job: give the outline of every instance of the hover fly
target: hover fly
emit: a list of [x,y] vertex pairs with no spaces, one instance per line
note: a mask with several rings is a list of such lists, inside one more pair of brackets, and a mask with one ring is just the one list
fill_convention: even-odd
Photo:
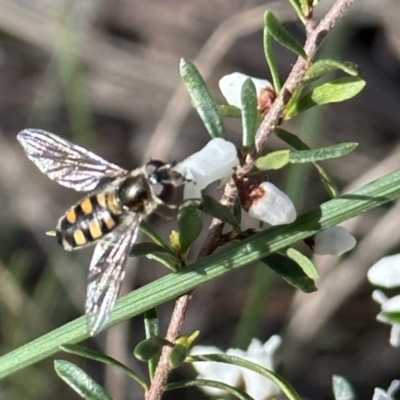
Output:
[[88,316],[90,331],[92,335],[103,328],[114,305],[124,277],[125,265],[128,253],[136,240],[139,226],[143,218],[156,211],[158,207],[164,205],[172,189],[185,183],[183,177],[172,169],[173,164],[153,160],[141,167],[130,172],[106,161],[100,157],[83,148],[46,131],[34,129],[26,129],[18,133],[17,137],[28,157],[44,174],[61,185],[78,191],[89,192],[86,196],[73,206],[59,219],[56,229],[56,238],[65,250],[72,251],[96,243],[89,269],[85,311]]

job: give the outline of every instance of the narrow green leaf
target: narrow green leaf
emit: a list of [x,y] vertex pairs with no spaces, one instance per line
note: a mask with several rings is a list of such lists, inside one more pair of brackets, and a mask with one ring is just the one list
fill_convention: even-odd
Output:
[[231,118],[240,118],[241,116],[241,110],[238,108],[234,106],[228,105],[217,105],[217,108],[219,113],[222,117]]
[[168,246],[165,242],[150,226],[146,221],[142,221],[140,225],[140,230],[154,242],[160,246],[164,247],[168,250]]
[[168,255],[159,253],[153,253],[151,254],[147,254],[147,258],[151,260],[153,260],[163,265],[167,268],[173,272],[175,272],[180,269],[181,265],[181,263],[175,255],[173,258]]
[[281,24],[271,12],[267,11],[264,18],[265,23],[265,27],[267,30],[275,40],[302,58],[307,59],[307,56],[303,48],[297,41]]
[[244,149],[250,149],[254,145],[254,141],[257,129],[258,122],[257,101],[257,95],[255,86],[251,78],[247,78],[245,82],[243,83],[241,93],[242,126],[242,142]]
[[[159,336],[160,332],[159,320],[157,310],[156,308],[152,308],[144,313],[144,322],[146,338],[148,339],[157,336]],[[152,381],[154,377],[157,364],[157,357],[153,357],[148,360],[148,367],[150,379]]]
[[113,400],[103,387],[93,380],[85,371],[69,361],[61,360],[54,360],[54,366],[55,370],[59,377],[65,381],[70,387],[84,399],[89,400]]
[[194,108],[195,108],[212,138],[223,137],[225,136],[222,119],[219,113],[216,105],[207,89],[203,79],[195,66],[187,60],[181,59],[180,64],[180,74],[190,96]]
[[148,242],[142,242],[134,245],[131,250],[130,255],[136,257],[146,256],[150,254],[157,253],[165,253],[173,255],[173,252],[165,247],[154,243]]
[[184,388],[191,387],[200,387],[202,386],[216,388],[225,391],[229,394],[236,397],[240,400],[255,400],[246,393],[232,386],[219,381],[215,381],[203,379],[193,379],[191,380],[187,380],[179,381],[167,384],[166,389],[168,391]]
[[203,201],[201,205],[201,209],[206,213],[218,219],[235,227],[241,227],[239,222],[234,215],[231,210],[217,201],[211,196],[205,195],[203,197]]
[[301,400],[299,396],[291,385],[274,372],[263,367],[257,364],[238,357],[231,356],[224,354],[209,354],[203,355],[189,356],[186,360],[186,362],[213,361],[235,365],[244,368],[248,369],[257,373],[261,375],[275,383],[287,397],[290,400]]
[[358,76],[359,74],[358,66],[356,64],[349,62],[342,62],[330,59],[322,59],[322,60],[315,61],[307,71],[305,75],[305,80],[309,81],[317,79],[335,70],[340,70],[351,76]]
[[341,157],[346,155],[353,151],[358,145],[358,143],[352,142],[343,143],[336,145],[317,149],[298,151],[290,153],[290,158],[289,162],[294,164],[297,163],[304,163],[321,161]]
[[314,164],[314,165],[318,172],[321,180],[325,188],[325,189],[332,198],[338,197],[340,194],[339,190],[334,182],[328,174],[319,164],[315,163]]
[[[289,145],[297,150],[309,150],[311,148],[295,135],[289,132],[279,128],[276,131],[276,135],[282,140]],[[327,172],[319,165],[317,163],[313,163],[319,174],[322,182],[325,188],[331,197],[334,198],[339,195],[339,191]]]
[[71,344],[65,344],[60,346],[61,350],[62,350],[68,353],[73,354],[105,364],[113,366],[119,369],[136,381],[145,391],[147,388],[147,386],[143,379],[128,367],[120,362],[106,355],[95,350],[90,349],[84,346]]
[[259,157],[256,161],[256,167],[260,170],[276,170],[282,168],[288,164],[291,156],[291,151],[286,149],[272,152],[264,156]]
[[289,284],[306,293],[310,293],[317,290],[314,282],[311,278],[307,276],[301,267],[294,261],[280,254],[276,253],[277,254],[272,254],[260,260],[263,263],[273,270],[289,283]]
[[310,147],[304,142],[296,135],[288,131],[284,130],[280,128],[276,128],[276,136],[296,150],[310,150]]
[[282,87],[279,75],[279,71],[273,54],[272,45],[271,35],[267,27],[267,13],[265,13],[264,16],[263,42],[265,56],[272,78],[274,90],[278,93]]
[[285,118],[288,119],[292,118],[299,113],[318,105],[340,102],[350,99],[357,95],[365,87],[366,83],[364,80],[359,77],[345,77],[321,85],[315,88],[311,91],[303,96],[299,100],[292,108],[287,110]]
[[186,253],[189,248],[200,234],[203,227],[200,210],[194,206],[186,206],[181,208],[178,215],[178,226],[179,238],[180,250],[182,254]]
[[307,257],[297,250],[293,248],[289,248],[284,252],[286,256],[298,264],[300,267],[309,278],[313,280],[317,279],[319,276],[318,272],[315,266],[311,260]]
[[335,400],[355,400],[356,398],[353,389],[348,381],[344,378],[340,376],[336,375],[334,375],[332,379],[333,392],[334,394]]
[[296,12],[300,20],[304,25],[307,21],[302,10],[302,8],[299,0],[289,0],[289,1]]
[[[149,309],[165,303],[204,284],[243,268],[258,260],[292,245],[313,235],[321,230],[337,225],[346,220],[366,212],[378,206],[396,199],[400,197],[400,169],[393,172],[341,197],[330,200],[301,215],[289,226],[276,226],[255,234],[245,239],[233,243],[206,257],[202,258],[187,266],[183,270],[173,274],[169,274],[129,293],[118,300],[111,314],[107,327],[111,327],[127,319],[140,314]],[[13,373],[38,362],[58,352],[61,345],[65,343],[75,343],[91,337],[88,330],[86,316],[82,316],[0,357],[0,379],[7,377]]]

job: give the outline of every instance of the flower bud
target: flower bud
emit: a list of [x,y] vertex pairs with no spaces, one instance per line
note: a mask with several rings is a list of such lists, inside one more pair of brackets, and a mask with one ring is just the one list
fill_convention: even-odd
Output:
[[[238,72],[234,72],[221,78],[219,84],[220,89],[228,104],[236,107],[241,108],[241,94],[243,83],[250,77]],[[271,83],[269,81],[251,77],[250,78],[253,82],[255,86],[256,90],[258,109],[262,114],[269,109],[276,98],[276,94]]]
[[[317,233],[314,238],[314,243],[310,246],[315,253],[319,255],[328,255],[339,256],[348,251],[354,248],[356,244],[356,240],[345,228],[338,226],[332,227]],[[306,242],[310,245],[310,239]]]
[[288,224],[294,222],[297,216],[295,208],[289,197],[274,185],[270,182],[263,182],[249,193],[248,196],[250,204],[248,208],[248,214],[257,219],[270,224],[271,225],[279,225]]
[[180,163],[177,164],[173,169],[182,175],[186,180],[184,191],[184,199],[201,199],[201,191],[211,183],[218,180],[231,176],[234,172],[234,168],[239,165],[239,160],[237,150],[234,144],[222,138],[215,138],[208,142],[204,148],[190,156]]
[[391,288],[400,286],[400,254],[384,257],[375,263],[368,271],[367,276],[370,282],[375,285],[387,288]]

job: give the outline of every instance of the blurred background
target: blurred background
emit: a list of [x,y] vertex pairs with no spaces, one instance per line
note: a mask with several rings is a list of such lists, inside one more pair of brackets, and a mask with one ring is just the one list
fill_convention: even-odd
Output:
[[[224,102],[217,85],[219,77],[237,70],[255,77],[269,78],[262,47],[262,17],[266,10],[272,11],[299,40],[303,41],[303,32],[286,0],[261,2],[257,0],[173,0],[136,2],[127,0],[0,0],[0,352],[4,354],[83,314],[86,276],[92,249],[69,254],[44,232],[54,229],[59,217],[81,197],[78,193],[61,187],[40,173],[26,157],[16,139],[17,132],[28,127],[45,129],[86,147],[110,161],[128,169],[138,167],[151,158],[181,160],[203,146],[209,138],[180,83],[178,64],[181,57],[195,62],[215,99]],[[247,348],[249,334],[264,342],[273,334],[283,335],[283,342],[277,358],[277,369],[305,399],[331,399],[332,374],[344,375],[353,384],[360,399],[371,398],[374,386],[387,387],[392,379],[400,378],[400,351],[389,347],[389,329],[374,320],[379,308],[371,299],[372,288],[365,279],[367,268],[386,253],[399,251],[399,204],[389,204],[345,223],[358,240],[358,247],[344,258],[318,257],[314,260],[320,271],[319,292],[300,296],[287,284],[264,267],[254,265],[197,289],[186,320],[184,334],[200,328],[199,344],[215,345],[225,349],[233,346]],[[346,141],[360,142],[358,148],[346,158],[323,163],[342,191],[350,190],[400,167],[400,3],[395,0],[358,0],[324,45],[319,55],[357,63],[368,85],[361,95],[343,104],[326,106],[311,110],[284,126],[312,146],[327,146]],[[113,369],[65,354],[59,354],[15,374],[0,383],[0,399],[76,399],[77,395],[58,378],[53,369],[53,359],[58,358],[73,360],[108,389],[114,400],[143,398],[137,385]],[[121,324],[84,343],[107,353],[145,375],[147,368],[132,357],[132,349],[144,336],[142,317]],[[267,178],[291,195],[299,213],[329,199],[314,170],[298,167],[269,174]],[[167,273],[158,265],[143,259],[132,259],[122,290],[126,293]],[[282,79],[286,77],[295,59],[288,51],[277,46],[275,52]],[[228,119],[225,124],[229,139],[240,145],[240,121]],[[204,399],[204,395],[196,389],[164,395],[166,399]],[[152,216],[149,223],[166,238],[174,224]],[[172,303],[159,308],[162,327],[166,327]],[[179,379],[195,376],[190,368],[180,368],[173,377]],[[333,3],[328,0],[322,0],[315,17],[323,15]],[[271,140],[267,151],[284,147],[282,142]]]

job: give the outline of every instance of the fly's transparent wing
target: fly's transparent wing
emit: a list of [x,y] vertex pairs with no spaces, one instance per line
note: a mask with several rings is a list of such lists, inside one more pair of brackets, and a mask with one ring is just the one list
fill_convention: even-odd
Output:
[[111,178],[123,175],[127,173],[127,171],[105,160],[91,152],[83,148],[46,131],[35,129],[25,129],[18,133],[17,137],[28,157],[39,169],[43,173],[56,182],[61,185],[79,191],[90,191],[96,188],[100,181],[105,178]]
[[101,241],[96,245],[89,269],[87,292],[85,311],[88,316],[91,336],[95,334],[101,330],[108,320],[109,314],[113,308],[117,298],[125,273],[125,264],[128,253],[132,245],[136,240],[138,230],[142,217],[137,214],[130,214],[111,234],[106,236],[105,240]]

